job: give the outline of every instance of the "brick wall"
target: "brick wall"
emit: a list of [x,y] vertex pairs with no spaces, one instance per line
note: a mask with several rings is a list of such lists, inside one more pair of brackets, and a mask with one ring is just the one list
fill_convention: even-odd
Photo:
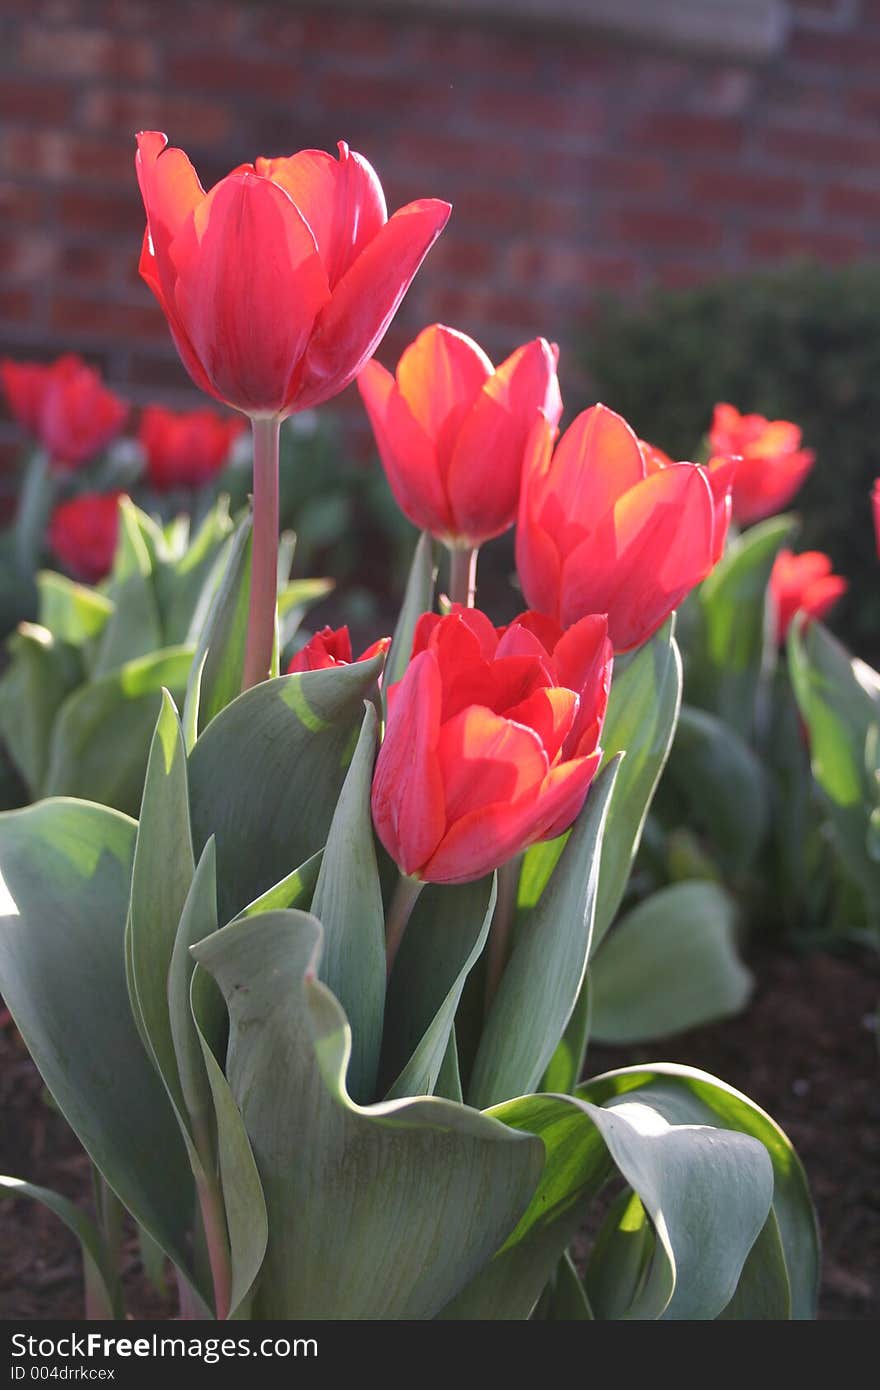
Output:
[[[453,219],[419,276],[379,356],[390,363],[419,327],[439,319],[475,335],[497,359],[538,332],[568,344],[582,332],[597,289],[634,294],[653,282],[675,286],[808,252],[831,264],[877,253],[880,231],[880,0],[792,0],[792,29],[783,55],[762,67],[614,44],[610,39],[486,23],[375,16],[278,0],[2,0],[0,27],[0,353],[46,358],[70,348],[101,364],[112,383],[139,402],[154,398],[180,404],[193,397],[158,310],[135,270],[144,222],[132,168],[133,132],[156,126],[188,150],[207,185],[244,159],[346,140],[377,165],[391,209],[414,197],[439,196],[454,202]],[[579,385],[570,366],[564,371],[573,404]],[[13,427],[0,423],[0,446],[10,447]]]

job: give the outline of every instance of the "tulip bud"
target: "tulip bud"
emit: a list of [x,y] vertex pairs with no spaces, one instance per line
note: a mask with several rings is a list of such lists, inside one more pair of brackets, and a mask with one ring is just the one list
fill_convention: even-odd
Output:
[[770,421],[759,414],[743,415],[731,405],[721,402],[715,408],[709,439],[713,454],[738,459],[733,495],[733,518],[740,525],[749,525],[783,509],[802,485],[815,460],[813,451],[800,449],[801,431],[794,423],[782,420]]

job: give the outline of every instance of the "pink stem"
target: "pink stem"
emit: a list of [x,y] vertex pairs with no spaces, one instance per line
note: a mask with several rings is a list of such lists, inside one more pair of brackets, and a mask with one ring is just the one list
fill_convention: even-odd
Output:
[[277,589],[279,524],[279,441],[280,421],[278,417],[252,419],[254,459],[252,567],[248,627],[242,686],[243,691],[267,679],[270,674],[274,644]]
[[465,607],[475,607],[476,581],[476,572],[478,553],[478,548],[455,547],[449,549],[450,562],[449,577],[449,598],[452,603],[458,603]]

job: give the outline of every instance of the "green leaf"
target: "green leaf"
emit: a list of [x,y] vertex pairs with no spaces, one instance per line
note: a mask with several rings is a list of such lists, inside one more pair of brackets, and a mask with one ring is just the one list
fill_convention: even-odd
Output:
[[40,571],[36,577],[39,599],[39,622],[51,632],[56,639],[74,646],[80,646],[99,636],[114,610],[114,602],[97,589],[80,584],[52,571]]
[[385,691],[402,678],[410,659],[415,628],[421,614],[431,611],[436,573],[433,561],[433,544],[431,534],[423,531],[415,549],[408,578],[403,604],[399,615],[388,657],[383,685]]
[[648,1066],[627,1068],[598,1077],[579,1089],[578,1095],[604,1105],[635,1091],[669,1122],[678,1125],[716,1125],[723,1131],[746,1133],[760,1140],[769,1154],[774,1173],[773,1213],[777,1221],[791,1293],[792,1317],[799,1320],[815,1318],[819,1278],[819,1236],[804,1170],[786,1134],[754,1102],[725,1083],[697,1069],[674,1064],[655,1063]]
[[770,575],[778,552],[790,537],[795,524],[791,516],[777,516],[748,529],[729,549],[699,590],[702,624],[697,650],[687,653],[687,687],[689,700],[712,711],[748,740],[753,731],[756,698],[765,658],[765,644],[774,638],[767,630],[766,598]]
[[591,1251],[585,1278],[587,1296],[598,1320],[621,1320],[635,1303],[643,1285],[654,1255],[655,1245],[653,1231],[640,1198],[630,1189],[625,1189],[612,1203]]
[[790,1320],[792,1316],[791,1291],[779,1229],[775,1214],[772,1208],[762,1231],[750,1252],[733,1298],[719,1316],[719,1320]]
[[614,673],[608,708],[601,739],[606,761],[622,750],[626,755],[620,767],[602,847],[597,906],[592,948],[595,952],[616,915],[628,882],[631,864],[640,842],[645,820],[672,743],[681,700],[681,663],[671,620],[620,669],[620,662]]
[[82,670],[78,655],[70,646],[57,642],[45,627],[22,622],[7,644],[11,662],[0,683],[0,737],[5,741],[10,757],[27,785],[33,800],[40,796],[46,774],[51,734],[57,714],[67,695],[82,679]]
[[403,938],[391,977],[383,1043],[383,1075],[393,1081],[387,1098],[434,1093],[445,1063],[448,1070],[443,1083],[455,1090],[458,1062],[450,1054],[455,1016],[467,978],[481,954],[487,939],[497,898],[496,874],[480,880],[458,886],[428,885],[422,890]]
[[176,693],[184,687],[192,656],[190,649],[170,648],[139,659],[73,692],[65,701],[58,714],[53,731],[45,787],[45,795],[68,795],[98,801],[132,814],[138,813],[150,743],[160,705],[160,692],[164,686]]
[[370,800],[378,730],[376,709],[368,702],[357,746],[332,819],[311,906],[312,913],[322,922],[324,946],[320,977],[337,997],[352,1027],[352,1051],[348,1082],[350,1092],[356,1100],[370,1099],[374,1093],[382,1038],[386,983],[386,966],[383,901],[374,845]]
[[812,771],[830,813],[836,844],[846,870],[862,890],[870,919],[877,922],[880,899],[880,868],[872,852],[871,817],[880,800],[880,791],[870,750],[880,718],[880,699],[877,674],[849,653],[816,621],[804,627],[795,621],[789,631],[789,660],[794,692],[803,718],[808,727]]
[[533,1315],[537,1319],[552,1321],[593,1320],[593,1315],[582,1283],[570,1254],[566,1252],[559,1261],[552,1277],[545,1289]]
[[72,1202],[49,1189],[7,1176],[0,1176],[0,1197],[6,1196],[10,1198],[26,1197],[39,1202],[57,1216],[79,1240],[83,1260],[86,1288],[91,1295],[89,1300],[91,1316],[95,1317],[99,1309],[103,1318],[111,1320],[122,1316],[121,1291],[107,1260],[103,1241],[96,1226],[83,1211]]
[[225,1008],[216,984],[207,971],[196,966],[191,982],[191,1015],[211,1093],[216,1131],[221,1185],[229,1242],[232,1273],[229,1316],[234,1317],[251,1290],[262,1266],[268,1239],[268,1220],[261,1182],[244,1124],[217,1056],[219,1041],[217,1000],[225,1023]]
[[188,1235],[194,1199],[192,1178],[174,1115],[161,1083],[142,1046],[130,1012],[125,979],[124,936],[136,827],[128,818],[107,808],[80,802],[55,799],[0,817],[0,990],[53,1098],[93,1161],[120,1200],[182,1269],[188,1268]]
[[593,786],[548,885],[537,904],[517,921],[513,948],[493,1000],[478,1050],[468,1090],[468,1102],[480,1109],[534,1089],[551,1060],[577,1004],[589,954],[595,912],[602,836],[619,765],[614,761]]
[[119,540],[107,591],[115,607],[101,633],[92,673],[96,679],[113,671],[129,662],[153,653],[165,645],[153,581],[153,561],[141,521],[149,521],[125,496],[119,502]]
[[562,1038],[556,1048],[541,1081],[540,1090],[567,1094],[572,1092],[581,1078],[585,1061],[591,1024],[592,1006],[591,976],[592,971],[588,969],[573,1012]]
[[541,1143],[461,1106],[434,1098],[358,1107],[347,1096],[344,1079],[350,1048],[350,1029],[334,996],[317,979],[321,924],[300,912],[275,912],[230,925],[194,949],[199,963],[212,973],[226,996],[231,1025],[226,1072],[254,1151],[269,1214],[269,1243],[252,1314],[257,1318],[430,1319],[491,1256],[523,1212],[542,1168]]
[[768,830],[770,810],[768,781],[760,760],[736,730],[708,712],[684,705],[681,710],[662,790],[673,789],[683,809],[683,818],[688,826],[707,836],[727,871],[733,874],[743,873],[750,868]]
[[[173,1024],[169,1012],[169,991],[182,998],[188,1010],[188,980],[178,978],[186,965],[178,959],[174,981],[169,980],[176,937],[195,872],[189,814],[185,748],[176,709],[167,691],[163,691],[162,705],[150,749],[134,858],[128,929],[131,972],[132,1008],[139,1017],[154,1061],[183,1124],[187,1111],[178,1071]],[[203,913],[197,908],[189,914],[202,925]],[[183,1030],[177,997],[177,1033]]]
[[595,1040],[606,1043],[634,1043],[672,1036],[699,1025],[738,1013],[748,1001],[754,982],[736,952],[736,907],[728,895],[717,885],[699,880],[670,885],[641,902],[614,927],[590,966],[593,1010],[591,1033]]
[[233,700],[208,726],[189,755],[193,837],[198,854],[212,834],[216,835],[218,860],[218,904],[221,921],[227,921],[324,846],[363,716],[363,701],[374,694],[383,657],[366,662],[287,676],[261,683]]
[[324,851],[320,849],[295,870],[250,903],[237,914],[236,920],[268,911],[290,908],[298,908],[307,909],[311,903],[315,888],[317,883]]
[[283,649],[292,641],[300,626],[303,618],[310,607],[333,591],[336,582],[328,578],[305,578],[286,582],[280,589],[278,599],[278,609],[280,628],[280,644]]
[[164,644],[196,645],[201,629],[195,620],[205,590],[212,592],[219,580],[218,572],[233,525],[229,515],[228,497],[223,496],[218,499],[203,520],[191,544],[184,546],[182,553],[161,559],[155,566],[154,583]]
[[239,524],[229,544],[219,585],[205,589],[205,603],[197,613],[199,635],[193,660],[192,672],[187,690],[183,721],[185,727],[203,731],[220,711],[233,701],[241,689],[247,631],[250,590],[252,535],[252,518],[248,514]]
[[29,576],[36,570],[44,549],[46,533],[55,495],[55,482],[51,470],[49,457],[44,449],[33,450],[29,457],[22,481],[15,520],[14,533],[17,565],[22,575]]
[[524,1129],[543,1138],[547,1157],[543,1176],[523,1218],[495,1259],[443,1313],[444,1318],[528,1318],[543,1288],[582,1219],[586,1206],[615,1167],[639,1198],[651,1218],[656,1239],[651,1271],[622,1317],[714,1319],[731,1300],[745,1261],[767,1218],[773,1190],[772,1166],[765,1147],[750,1136],[704,1125],[669,1123],[646,1085],[623,1096],[610,1094],[602,1106],[584,1099],[590,1088],[581,1088],[577,1097],[527,1096],[495,1107],[490,1113],[510,1127]]

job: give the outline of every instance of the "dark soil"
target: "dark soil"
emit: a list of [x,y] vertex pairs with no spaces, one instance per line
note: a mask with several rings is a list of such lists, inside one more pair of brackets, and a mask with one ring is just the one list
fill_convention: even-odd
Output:
[[[790,1135],[806,1167],[818,1211],[824,1247],[820,1317],[860,1321],[880,1314],[880,1061],[875,1015],[880,997],[880,958],[867,952],[845,956],[772,954],[753,962],[758,984],[751,1008],[741,1018],[701,1029],[651,1048],[592,1048],[589,1069],[592,1074],[617,1066],[662,1058],[698,1066],[727,1080],[769,1111]],[[0,1028],[0,1110],[4,1117],[0,1146],[0,1170],[55,1189],[88,1205],[91,1185],[90,1167],[61,1117],[46,1105],[42,1085],[11,1023]],[[77,1244],[55,1217],[31,1201],[0,1201],[0,1319],[82,1319],[82,1282]],[[135,1317],[173,1317],[173,1300],[157,1296],[140,1271],[135,1236],[129,1231],[124,1256],[127,1307]]]

